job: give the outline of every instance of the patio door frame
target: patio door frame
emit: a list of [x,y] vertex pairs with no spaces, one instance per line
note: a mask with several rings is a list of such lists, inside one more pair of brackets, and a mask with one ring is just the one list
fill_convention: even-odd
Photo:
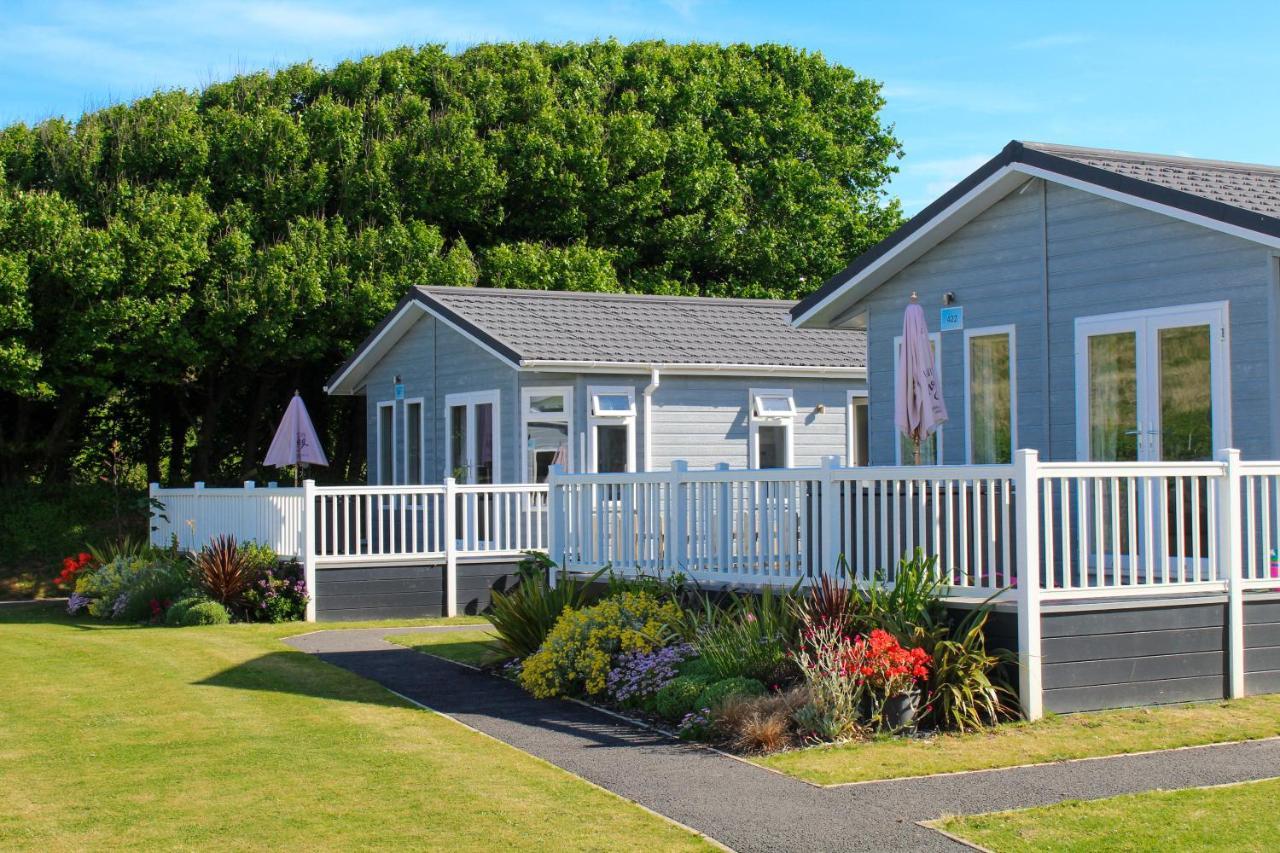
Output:
[[1135,336],[1137,415],[1138,461],[1160,461],[1160,368],[1158,334],[1163,329],[1208,325],[1210,330],[1210,388],[1214,453],[1231,445],[1231,416],[1229,322],[1228,302],[1220,301],[1081,317],[1075,319],[1076,405],[1076,454],[1079,461],[1090,461],[1093,455],[1090,445],[1089,338],[1099,335],[1132,332]]
[[[460,467],[465,469],[464,484],[474,484],[479,452],[479,440],[477,406],[487,404],[491,405],[491,440],[493,469],[492,483],[501,483],[501,423],[499,402],[500,394],[497,389],[460,393],[446,395],[444,409],[444,478],[452,477],[455,469]],[[465,408],[464,459],[458,460],[453,459],[453,444],[451,432],[452,412],[454,408]]]

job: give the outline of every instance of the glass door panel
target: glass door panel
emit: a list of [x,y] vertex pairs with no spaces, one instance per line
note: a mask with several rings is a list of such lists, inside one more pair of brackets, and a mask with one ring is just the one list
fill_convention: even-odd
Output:
[[1168,461],[1212,460],[1214,453],[1213,435],[1211,329],[1208,325],[1160,328],[1157,333],[1159,374],[1159,458]]
[[475,430],[472,438],[475,450],[475,458],[474,475],[470,482],[480,484],[490,484],[494,482],[494,430],[493,405],[489,403],[480,403],[475,405]]
[[1138,390],[1137,331],[1124,331],[1090,336],[1088,340],[1088,365],[1089,459],[1096,461],[1134,461],[1138,459]]

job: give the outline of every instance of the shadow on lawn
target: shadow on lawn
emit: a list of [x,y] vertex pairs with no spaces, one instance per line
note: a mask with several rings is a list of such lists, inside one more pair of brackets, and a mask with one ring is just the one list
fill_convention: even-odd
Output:
[[0,602],[0,624],[56,624],[83,630],[120,629],[137,627],[132,625],[116,624],[102,621],[70,616],[66,611],[66,599],[61,599],[8,602]]
[[289,651],[280,651],[265,654],[192,683],[200,686],[290,694],[320,699],[382,705],[390,707],[405,707],[405,702],[372,684],[362,681],[353,683],[351,679],[317,663],[311,656]]

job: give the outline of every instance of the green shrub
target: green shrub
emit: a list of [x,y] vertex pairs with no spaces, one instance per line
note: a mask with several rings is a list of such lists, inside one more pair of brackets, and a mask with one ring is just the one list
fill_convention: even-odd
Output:
[[142,546],[125,546],[98,553],[107,558],[98,566],[81,574],[76,580],[75,593],[88,599],[87,610],[90,616],[125,621],[143,621],[156,618],[167,603],[186,596],[195,586],[189,567],[173,553]]
[[165,614],[165,624],[171,626],[180,626],[186,613],[189,608],[198,603],[209,600],[199,596],[191,596],[179,600],[173,603],[168,609]]
[[520,683],[534,696],[541,698],[564,695],[595,695],[605,692],[609,672],[617,655],[626,652],[648,652],[666,644],[669,634],[669,625],[680,616],[678,606],[671,601],[661,602],[647,593],[625,593],[581,610],[566,610],[548,634],[541,648],[525,660],[520,675]]
[[269,548],[263,547],[260,551],[270,556],[268,560],[264,556],[256,558],[260,566],[254,579],[245,590],[237,610],[237,616],[245,621],[275,623],[305,619],[306,609],[309,598],[302,566],[296,561],[280,562]]
[[1017,702],[1017,694],[994,675],[996,668],[1011,657],[1007,652],[989,653],[986,648],[984,629],[990,612],[988,607],[973,610],[958,624],[926,646],[932,656],[927,698],[927,718],[941,730],[973,731],[996,723],[1000,717],[1010,715]]
[[700,679],[706,683],[716,680],[716,674],[706,660],[700,657],[692,657],[677,665],[677,674],[683,676],[691,676]]
[[175,623],[168,623],[183,627],[209,625],[224,625],[230,623],[230,614],[226,608],[218,602],[206,599],[196,601],[185,607]]
[[749,696],[761,695],[767,691],[763,683],[755,679],[740,677],[734,677],[717,681],[706,686],[697,699],[697,707],[715,710],[729,697],[744,695]]
[[667,684],[649,699],[644,706],[645,710],[649,711],[668,721],[678,722],[687,714],[699,709],[698,700],[708,684],[705,679],[693,676],[679,676]]
[[504,656],[522,659],[536,653],[566,608],[576,610],[582,606],[588,586],[600,577],[601,571],[586,580],[576,580],[562,575],[554,589],[549,584],[549,570],[542,562],[529,558],[521,563],[520,579],[515,589],[505,593],[493,592],[491,599],[491,608],[487,618],[494,627],[497,637],[495,644]]

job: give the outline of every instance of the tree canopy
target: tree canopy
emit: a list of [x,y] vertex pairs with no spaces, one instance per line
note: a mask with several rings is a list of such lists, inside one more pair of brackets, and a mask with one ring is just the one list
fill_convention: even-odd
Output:
[[302,388],[334,459],[333,478],[358,477],[363,463],[363,410],[352,401],[323,399],[321,383],[412,283],[790,298],[802,296],[900,223],[900,208],[883,191],[901,147],[882,120],[879,83],[792,47],[608,42],[581,44],[485,44],[452,54],[439,46],[401,49],[324,69],[308,64],[238,77],[195,92],[172,90],[83,115],[0,129],[0,480],[60,480],[93,473],[107,451],[139,464],[151,480],[231,479],[258,474],[258,460],[293,387]]

